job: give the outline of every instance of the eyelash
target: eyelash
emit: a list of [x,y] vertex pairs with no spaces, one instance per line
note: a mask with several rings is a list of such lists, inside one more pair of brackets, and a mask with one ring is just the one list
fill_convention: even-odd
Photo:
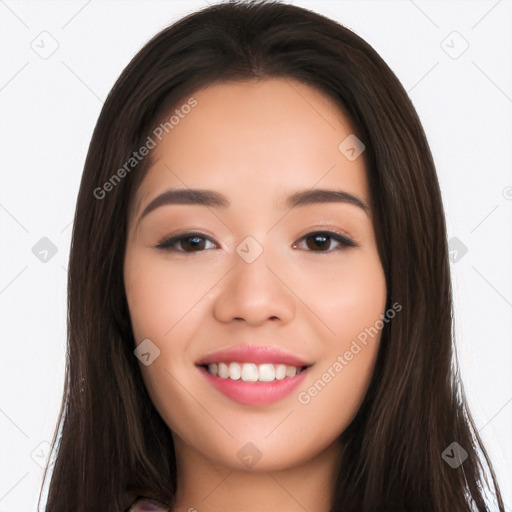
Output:
[[[159,243],[155,245],[155,248],[171,252],[179,252],[187,254],[198,252],[202,252],[209,249],[203,249],[196,251],[188,251],[177,249],[173,246],[182,241],[192,238],[198,238],[203,240],[207,240],[213,243],[210,238],[202,233],[196,232],[191,232],[171,236],[163,240]],[[338,242],[340,246],[334,249],[314,251],[315,250],[308,250],[307,252],[329,253],[346,249],[350,247],[357,247],[358,245],[354,240],[337,232],[325,230],[327,231],[315,231],[307,234],[300,238],[299,241],[304,240],[310,237],[318,236],[322,236]],[[298,242],[294,242],[293,247],[295,248]]]

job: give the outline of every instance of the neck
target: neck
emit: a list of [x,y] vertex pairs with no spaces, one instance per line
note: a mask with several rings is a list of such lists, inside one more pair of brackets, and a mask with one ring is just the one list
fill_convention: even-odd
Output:
[[185,445],[181,439],[175,439],[177,466],[177,493],[173,512],[240,512],[259,512],[273,510],[284,512],[304,512],[304,510],[314,510],[318,512],[329,512],[335,477],[340,458],[339,445],[335,442],[313,458],[293,467],[272,471],[256,471],[255,468],[243,471],[214,463],[190,447]]

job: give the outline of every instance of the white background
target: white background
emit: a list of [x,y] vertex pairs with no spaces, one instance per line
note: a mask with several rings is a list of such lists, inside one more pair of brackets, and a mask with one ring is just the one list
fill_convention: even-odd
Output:
[[[66,282],[72,218],[86,151],[103,102],[123,68],[150,37],[185,14],[208,5],[206,1],[69,1],[65,2],[0,0],[0,216],[1,238],[0,297],[1,338],[0,357],[0,512],[34,512],[42,476],[42,468],[57,418],[64,377],[66,321]],[[371,43],[404,84],[422,120],[437,166],[448,222],[448,238],[457,237],[468,250],[452,264],[456,312],[457,345],[462,374],[471,410],[495,466],[507,506],[512,512],[512,403],[512,257],[512,1],[454,1],[300,1],[288,2],[315,10],[341,22]],[[33,254],[32,247],[43,237],[48,237],[59,251],[44,264]],[[44,60],[33,50],[48,51],[58,44],[56,51]]]

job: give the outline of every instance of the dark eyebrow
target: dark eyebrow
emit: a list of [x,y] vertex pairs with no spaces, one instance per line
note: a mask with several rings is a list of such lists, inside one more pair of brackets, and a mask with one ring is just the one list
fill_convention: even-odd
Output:
[[288,197],[285,203],[285,207],[290,209],[299,206],[303,206],[312,204],[323,203],[343,202],[355,205],[367,212],[370,210],[370,206],[366,202],[347,192],[339,190],[319,189],[312,189],[295,193]]
[[168,205],[200,205],[210,207],[217,207],[226,208],[230,204],[226,197],[219,193],[210,190],[190,189],[171,189],[158,196],[148,204],[140,216],[138,222],[145,216],[152,211],[161,206]]
[[[145,216],[157,208],[166,205],[198,205],[210,207],[227,208],[231,202],[223,195],[215,191],[198,189],[171,189],[154,198],[146,207],[140,216],[138,222]],[[291,209],[295,207],[321,203],[343,202],[355,205],[367,212],[370,208],[367,203],[355,196],[347,192],[338,190],[318,189],[312,189],[304,191],[296,192],[287,198],[282,209]]]

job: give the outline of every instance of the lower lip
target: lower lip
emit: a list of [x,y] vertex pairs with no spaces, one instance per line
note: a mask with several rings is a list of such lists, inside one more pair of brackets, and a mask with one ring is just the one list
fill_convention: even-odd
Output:
[[229,378],[224,379],[210,374],[206,368],[202,367],[197,367],[215,388],[229,398],[239,403],[247,405],[266,405],[274,403],[282,399],[291,393],[305,378],[308,371],[309,367],[304,370],[293,377],[287,377],[281,380],[276,380],[269,382],[247,382],[240,380],[233,380]]

